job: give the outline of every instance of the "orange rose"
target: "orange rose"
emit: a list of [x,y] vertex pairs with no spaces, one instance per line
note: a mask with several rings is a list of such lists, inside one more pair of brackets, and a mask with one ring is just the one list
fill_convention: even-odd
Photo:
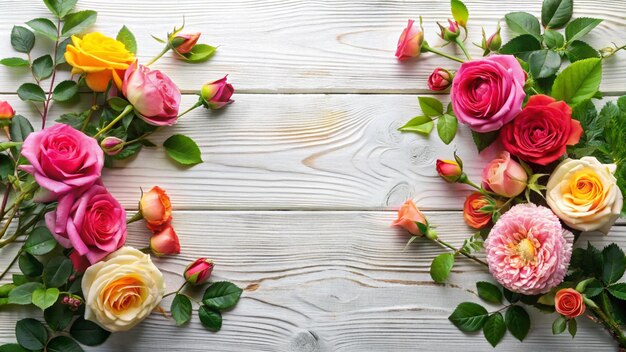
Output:
[[171,211],[171,203],[169,197],[164,190],[157,186],[155,186],[148,192],[143,195],[139,203],[139,207],[148,228],[154,232],[160,231],[167,225],[168,225],[172,218]]
[[96,92],[104,92],[112,79],[120,90],[122,86],[122,79],[124,72],[135,59],[135,55],[128,51],[124,44],[112,38],[106,36],[98,32],[85,34],[82,38],[75,36],[71,37],[73,44],[68,45],[66,50],[65,57],[68,64],[72,66],[72,74],[85,74],[85,80],[89,88]]
[[481,212],[480,209],[485,206],[491,204],[489,198],[483,194],[479,192],[472,192],[466,199],[464,205],[464,209],[463,213],[465,221],[470,227],[477,229],[481,229],[487,226],[491,221],[492,216],[491,213],[485,212]]
[[391,224],[394,226],[399,226],[405,229],[411,234],[416,236],[420,236],[425,235],[420,232],[417,222],[426,225],[426,220],[424,216],[416,206],[412,200],[407,200],[401,207],[398,212],[398,218]]
[[555,308],[558,313],[570,319],[577,317],[583,314],[586,310],[586,306],[584,302],[583,297],[579,292],[571,288],[562,289],[557,292],[555,296]]

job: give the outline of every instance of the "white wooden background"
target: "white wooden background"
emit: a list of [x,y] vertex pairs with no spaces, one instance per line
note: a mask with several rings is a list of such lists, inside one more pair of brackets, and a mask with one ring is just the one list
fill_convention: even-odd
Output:
[[[482,269],[460,258],[446,286],[433,284],[428,273],[430,261],[440,249],[423,241],[405,251],[402,232],[389,227],[398,206],[408,197],[413,198],[448,241],[459,245],[470,230],[464,225],[460,210],[466,189],[448,186],[435,175],[434,162],[459,150],[471,175],[478,176],[486,157],[478,157],[465,127],[449,147],[436,139],[400,133],[395,129],[419,112],[416,93],[427,93],[426,78],[436,66],[452,64],[428,55],[420,60],[399,64],[393,57],[397,37],[409,18],[425,17],[429,43],[437,44],[434,21],[449,18],[449,0],[234,0],[120,1],[80,0],[79,8],[99,11],[97,29],[111,36],[125,23],[139,39],[139,58],[145,62],[161,48],[148,34],[163,35],[185,17],[188,30],[204,32],[201,41],[221,47],[209,64],[185,65],[167,56],[154,66],[168,73],[186,94],[182,103],[191,105],[201,84],[227,74],[236,88],[235,103],[223,112],[195,111],[154,140],[162,140],[171,133],[188,133],[200,144],[205,162],[190,169],[179,168],[166,159],[162,150],[145,150],[122,168],[106,171],[105,183],[129,210],[135,210],[140,188],[157,184],[168,190],[175,208],[174,223],[182,242],[182,255],[156,260],[166,275],[169,288],[174,289],[182,282],[179,274],[188,262],[201,255],[216,260],[215,279],[230,279],[246,289],[238,306],[225,315],[223,330],[216,334],[203,330],[196,318],[187,328],[180,328],[156,313],[132,332],[113,335],[104,345],[87,351],[341,351],[492,350],[482,337],[462,334],[446,318],[460,301],[477,301],[472,283],[490,278]],[[587,321],[580,323],[578,337],[551,336],[552,317],[530,309],[534,326],[523,344],[508,335],[498,348],[509,351],[548,350],[612,351],[616,348],[603,330]],[[624,42],[626,0],[575,0],[575,16],[591,16],[606,19],[588,38],[595,47]],[[481,25],[490,33],[506,12],[522,10],[540,14],[541,0],[466,0],[470,13],[471,41],[478,42]],[[14,56],[8,40],[12,25],[48,14],[40,0],[5,0],[0,2],[0,57]],[[13,94],[20,83],[29,77],[26,71],[0,68],[0,99],[10,101],[22,115],[35,116],[34,111]],[[608,100],[625,93],[626,72],[623,53],[605,64],[602,88]],[[1,308],[0,342],[14,341],[14,322],[27,314],[25,310]],[[600,246],[610,241],[626,247],[626,227],[621,225],[606,238],[587,234],[583,239]],[[144,247],[149,234],[141,225],[131,225],[129,243]],[[0,252],[0,265],[6,265],[16,247]],[[54,106],[54,115],[79,108]]]

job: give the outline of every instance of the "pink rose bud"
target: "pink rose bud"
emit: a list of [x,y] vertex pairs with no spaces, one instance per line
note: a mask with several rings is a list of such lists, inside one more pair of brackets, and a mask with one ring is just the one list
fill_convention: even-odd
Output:
[[415,236],[423,236],[417,224],[420,223],[426,226],[427,222],[424,216],[416,206],[412,200],[407,200],[401,207],[398,211],[398,216],[396,220],[392,223],[392,226],[398,226],[403,228],[411,234]]
[[202,33],[198,33],[186,34],[179,34],[174,37],[171,41],[172,47],[173,45],[178,53],[183,54],[189,53],[195,45]]
[[445,181],[450,183],[454,183],[460,180],[463,174],[462,167],[456,161],[448,160],[444,160],[438,159],[436,162],[436,169],[440,177],[442,177]]
[[9,120],[13,118],[15,114],[15,113],[12,107],[8,102],[0,100],[0,120]]
[[183,275],[185,279],[189,284],[196,285],[201,284],[205,282],[210,278],[214,265],[213,261],[206,258],[200,258],[195,261],[187,266],[185,270]]
[[452,85],[453,75],[449,71],[442,68],[436,68],[433,72],[429,77],[428,82],[429,89],[435,91],[442,91],[447,89]]
[[424,38],[422,30],[414,25],[414,20],[409,19],[407,27],[403,31],[400,36],[397,45],[397,49],[395,55],[400,61],[415,57],[419,57]]
[[176,233],[171,225],[168,225],[161,231],[153,235],[150,240],[150,248],[156,256],[180,254],[180,244],[179,239]]
[[227,105],[235,101],[230,99],[234,92],[234,88],[231,84],[227,83],[227,76],[223,77],[223,78],[213,82],[206,84],[202,86],[200,95],[203,103],[206,107],[214,110],[222,108]]
[[460,30],[459,24],[455,21],[448,19],[449,24],[448,27],[445,27],[438,23],[437,23],[441,30],[440,37],[445,40],[450,41],[455,41],[455,39],[459,36],[461,31]]
[[111,156],[119,154],[123,149],[124,145],[124,141],[122,139],[112,136],[110,136],[105,138],[101,141],[100,145],[105,154]]
[[528,175],[522,166],[517,162],[511,159],[509,152],[503,151],[498,154],[495,159],[490,162],[483,170],[482,176],[483,178],[483,187],[494,192],[499,195],[510,198],[518,195],[524,191],[527,185]]

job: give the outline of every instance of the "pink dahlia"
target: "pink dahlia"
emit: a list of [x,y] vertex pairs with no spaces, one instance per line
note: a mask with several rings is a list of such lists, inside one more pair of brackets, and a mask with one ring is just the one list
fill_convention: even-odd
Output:
[[494,226],[485,242],[485,245],[490,272],[500,284],[511,291],[527,295],[534,295],[544,293],[561,283],[568,269],[572,251],[573,236],[571,232],[563,229],[557,216],[548,208],[531,204],[521,204],[513,207],[501,217]]

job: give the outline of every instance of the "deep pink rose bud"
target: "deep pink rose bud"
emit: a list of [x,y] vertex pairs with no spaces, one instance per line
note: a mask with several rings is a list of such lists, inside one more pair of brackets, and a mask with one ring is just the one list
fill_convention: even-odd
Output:
[[202,33],[198,33],[186,34],[179,34],[174,37],[171,41],[171,43],[174,47],[178,53],[183,54],[189,53],[195,45]]
[[205,107],[209,108],[214,110],[222,108],[227,105],[235,101],[230,99],[234,92],[234,88],[231,84],[227,83],[227,76],[223,77],[223,78],[213,82],[203,85],[201,89],[201,99]]
[[414,20],[409,19],[407,26],[403,31],[400,36],[397,45],[397,49],[395,55],[400,61],[405,60],[410,58],[419,57],[424,39],[423,31],[421,29],[414,25]]
[[0,120],[9,120],[13,118],[15,114],[15,113],[12,107],[8,102],[0,100]]
[[436,162],[436,169],[440,177],[442,177],[445,181],[450,183],[454,183],[460,180],[463,174],[462,167],[456,161],[450,160],[444,160],[438,159]]
[[461,31],[460,30],[459,24],[455,21],[448,19],[449,24],[448,27],[445,27],[438,23],[437,23],[441,30],[440,37],[445,40],[450,41],[455,41],[458,36],[459,36]]
[[206,258],[200,258],[195,261],[187,266],[183,275],[185,279],[188,283],[192,285],[196,285],[201,284],[205,282],[210,278],[214,265],[213,261]]
[[172,226],[168,225],[161,231],[153,235],[150,240],[150,248],[156,256],[180,254],[180,244],[179,239],[177,235]]
[[447,89],[452,85],[453,76],[448,70],[441,68],[436,68],[433,72],[429,77],[428,82],[429,89],[435,91],[442,91]]
[[125,142],[121,139],[117,137],[111,136],[105,138],[101,141],[100,145],[105,154],[111,156],[119,154],[122,150]]

